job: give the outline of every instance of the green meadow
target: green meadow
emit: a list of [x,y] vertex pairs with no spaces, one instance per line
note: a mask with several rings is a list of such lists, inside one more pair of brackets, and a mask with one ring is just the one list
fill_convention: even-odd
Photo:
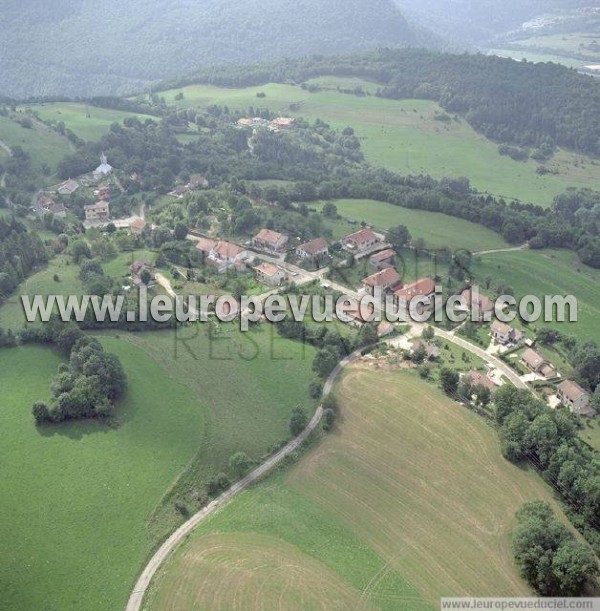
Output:
[[313,350],[269,334],[267,325],[249,334],[242,334],[229,325],[212,339],[205,333],[185,329],[179,337],[169,331],[144,334],[102,334],[98,336],[107,350],[120,356],[128,377],[129,388],[118,409],[116,426],[108,427],[96,422],[73,423],[37,428],[30,413],[32,402],[49,398],[49,383],[61,359],[52,350],[33,346],[0,350],[3,397],[3,409],[0,416],[4,440],[0,452],[4,475],[0,489],[2,513],[12,517],[0,525],[0,536],[11,554],[0,561],[0,590],[10,611],[41,609],[101,611],[122,608],[136,576],[152,548],[184,519],[174,506],[175,499],[189,501],[190,495],[200,490],[208,477],[227,471],[229,457],[240,450],[257,460],[288,436],[287,424],[290,412],[297,404],[312,409],[308,394]]
[[[73,148],[67,139],[47,127],[40,122],[34,121],[31,129],[24,128],[14,120],[8,117],[0,116],[0,139],[11,148],[20,146],[31,156],[32,164],[38,168],[45,163],[51,171],[55,170],[58,163],[63,157],[73,152]],[[6,156],[5,151],[0,151],[0,155]]]
[[[359,223],[363,221],[375,228],[383,231],[401,224],[406,226],[414,239],[422,238],[427,247],[432,249],[446,247],[453,249],[464,248],[473,252],[485,250],[504,248],[509,246],[500,235],[478,224],[439,213],[409,209],[383,202],[371,200],[351,200],[345,199],[334,201],[340,216],[344,219]],[[337,239],[357,229],[347,222],[340,225],[333,221],[335,227],[341,235],[334,235]],[[316,202],[313,206],[320,211],[325,202]]]
[[71,130],[80,138],[87,141],[93,141],[101,139],[109,130],[113,123],[121,123],[125,118],[137,116],[140,120],[151,119],[158,120],[157,118],[142,114],[138,114],[119,110],[101,108],[81,103],[71,102],[61,102],[59,103],[50,103],[29,105],[25,108],[35,111],[43,120],[57,123],[64,122],[66,127]]
[[[525,251],[497,253],[476,257],[473,269],[477,280],[481,283],[488,277],[492,279],[492,288],[504,283],[513,287],[517,298],[532,294],[541,297],[545,295],[574,295],[578,301],[578,321],[574,323],[551,323],[550,325],[569,335],[574,335],[583,340],[592,339],[599,341],[598,322],[600,315],[600,271],[583,265],[574,253],[564,250],[551,250],[531,251]],[[544,324],[537,322],[534,326]]]
[[[557,175],[537,176],[538,164],[532,161],[518,162],[499,154],[497,145],[477,133],[463,120],[457,117],[442,122],[446,112],[434,102],[421,100],[389,100],[370,95],[360,97],[339,92],[336,87],[348,88],[347,79],[328,78],[315,79],[324,89],[312,94],[296,85],[274,84],[238,89],[201,85],[193,85],[160,93],[168,103],[183,107],[205,107],[212,104],[228,105],[231,109],[266,108],[288,115],[305,117],[311,120],[321,118],[340,130],[351,125],[359,138],[367,160],[374,164],[405,174],[427,173],[437,178],[448,176],[467,176],[479,191],[547,206],[557,194],[571,186],[600,188],[600,176],[596,162],[584,156],[561,150],[547,166],[557,170]],[[353,78],[354,87],[362,83],[364,91],[372,92],[375,85]],[[184,94],[183,100],[174,100],[178,93]],[[264,93],[266,98],[257,98],[257,93]]]
[[185,385],[168,379],[157,362],[132,345],[124,342],[107,341],[107,348],[121,357],[129,380],[129,389],[118,410],[119,427],[110,428],[94,422],[67,424],[36,428],[31,413],[32,402],[49,398],[49,383],[61,359],[53,352],[40,346],[1,350],[2,395],[0,460],[3,472],[0,488],[1,513],[8,518],[0,522],[0,531],[4,549],[11,551],[0,559],[0,588],[3,608],[19,611],[37,609],[103,611],[122,608],[132,582],[155,542],[147,535],[146,522],[165,491],[197,451],[204,428],[204,411],[198,397]]

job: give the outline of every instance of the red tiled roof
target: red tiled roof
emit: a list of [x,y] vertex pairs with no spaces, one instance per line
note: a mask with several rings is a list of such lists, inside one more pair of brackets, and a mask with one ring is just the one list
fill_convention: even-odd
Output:
[[352,241],[359,245],[363,244],[376,239],[376,237],[372,230],[368,228],[366,228],[359,231],[349,235],[344,238],[343,242]]
[[488,376],[481,373],[475,370],[471,370],[467,375],[469,381],[472,386],[482,386],[492,391],[497,390],[497,386]]
[[362,280],[365,285],[373,287],[388,286],[392,286],[401,282],[401,278],[397,271],[393,268],[389,267],[374,274]]
[[218,256],[222,258],[228,258],[233,259],[240,255],[240,254],[244,252],[244,248],[241,247],[236,244],[230,242],[224,241],[219,241],[214,249]]
[[266,262],[256,267],[255,269],[260,272],[267,276],[275,276],[280,270],[279,266]]
[[399,298],[404,298],[408,304],[413,298],[430,295],[435,292],[435,281],[430,278],[423,278],[395,292],[394,295]]

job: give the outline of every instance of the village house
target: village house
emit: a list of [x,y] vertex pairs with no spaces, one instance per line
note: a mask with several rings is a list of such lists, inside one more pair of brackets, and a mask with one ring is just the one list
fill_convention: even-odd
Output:
[[530,371],[545,378],[551,378],[557,376],[557,371],[555,367],[541,355],[533,349],[529,348],[524,351],[524,352],[521,358],[522,361]]
[[100,159],[102,163],[95,169],[93,173],[94,179],[99,180],[111,174],[113,170],[112,166],[108,164],[106,155],[103,152]]
[[383,292],[391,292],[400,285],[402,284],[401,278],[397,271],[393,267],[388,267],[362,280],[363,287],[373,295],[376,288],[381,288]]
[[367,252],[368,250],[381,243],[381,238],[376,235],[370,228],[364,228],[364,229],[346,236],[342,241],[342,245],[345,250],[354,254],[359,254]]
[[219,274],[224,273],[230,269],[235,269],[239,271],[245,270],[251,261],[251,256],[249,252],[236,244],[221,240],[217,241],[205,238],[200,238],[196,244],[196,249],[205,255],[204,263],[215,268]]
[[492,392],[495,392],[498,388],[497,384],[488,376],[482,373],[475,370],[472,370],[465,376],[471,387],[482,387],[486,388]]
[[257,278],[259,282],[272,286],[280,286],[287,278],[286,272],[280,267],[271,263],[265,262],[255,268],[257,274]]
[[565,380],[558,386],[557,395],[559,401],[573,413],[581,415],[594,415],[595,413],[590,404],[591,397],[589,393],[583,389],[580,385],[573,381]]
[[93,223],[100,223],[108,221],[110,217],[110,212],[109,203],[101,201],[94,204],[84,206],[85,217],[86,221]]
[[369,260],[372,265],[378,269],[382,269],[393,265],[394,259],[397,253],[391,249],[387,249],[382,251],[371,256]]
[[61,218],[65,218],[67,209],[61,202],[56,202],[50,197],[46,195],[41,195],[37,201],[37,210],[39,215],[42,216],[45,214],[52,214],[56,216]]
[[142,218],[136,217],[132,222],[130,226],[130,230],[132,234],[137,235],[141,234],[146,225],[146,223]]
[[264,228],[252,239],[252,244],[255,248],[272,253],[281,253],[285,248],[289,240],[288,236],[269,229]]
[[400,301],[404,301],[407,305],[410,305],[411,301],[416,298],[423,298],[423,305],[427,306],[431,304],[431,299],[435,292],[435,281],[430,278],[423,278],[394,292],[394,296]]
[[327,243],[323,238],[318,238],[299,245],[296,249],[296,254],[300,259],[311,260],[315,260],[315,259],[328,256],[329,252]]
[[466,289],[461,294],[461,304],[464,309],[472,312],[477,310],[479,320],[491,320],[491,316],[495,309],[494,304],[489,298],[484,295],[475,295],[471,289]]
[[350,325],[356,327],[361,327],[368,322],[372,321],[374,310],[373,304],[366,304],[363,309],[367,315],[366,319],[361,311],[361,304],[354,300],[350,305],[344,307],[344,316],[351,319]]
[[80,186],[78,182],[72,179],[69,179],[62,184],[56,189],[59,194],[68,196],[75,192]]
[[498,343],[504,345],[519,343],[523,338],[523,334],[518,330],[496,319],[491,326],[491,337]]
[[435,345],[429,342],[424,341],[418,339],[413,342],[410,352],[412,354],[423,348],[426,360],[434,360],[440,357],[441,352],[439,348]]

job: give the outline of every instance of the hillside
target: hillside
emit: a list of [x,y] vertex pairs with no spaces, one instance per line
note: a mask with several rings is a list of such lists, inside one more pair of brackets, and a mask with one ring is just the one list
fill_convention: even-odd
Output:
[[486,46],[493,39],[519,28],[525,23],[535,19],[560,16],[570,11],[592,6],[593,2],[586,0],[530,0],[526,2],[518,0],[396,0],[396,4],[413,19],[460,46],[477,45]]
[[421,36],[411,28],[392,0],[331,0],[326,3],[315,0],[248,0],[241,2],[226,0],[206,0],[200,4],[192,0],[135,0],[125,3],[114,0],[62,0],[42,5],[36,0],[7,0],[0,14],[0,95],[22,98],[32,96],[82,96],[116,94],[141,88],[153,80],[167,78],[216,63],[245,62],[318,53],[333,53],[383,46],[422,43]]

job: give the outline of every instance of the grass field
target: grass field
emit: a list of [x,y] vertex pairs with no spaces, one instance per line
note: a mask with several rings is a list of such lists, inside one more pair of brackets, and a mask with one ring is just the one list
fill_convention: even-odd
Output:
[[48,349],[30,347],[0,351],[3,399],[0,415],[3,440],[0,449],[3,476],[0,486],[0,512],[5,518],[0,523],[0,533],[5,548],[11,551],[0,559],[0,588],[3,608],[12,611],[29,611],[33,609],[103,611],[122,608],[130,586],[153,543],[146,533],[146,521],[168,487],[197,451],[203,430],[204,414],[196,395],[184,385],[168,378],[157,363],[133,345],[109,340],[106,346],[121,357],[129,379],[129,390],[119,409],[120,426],[114,430],[92,422],[60,425],[37,430],[31,415],[31,405],[36,400],[48,398],[50,377],[55,374],[59,358]]
[[[39,122],[34,122],[31,129],[23,128],[20,124],[8,117],[0,116],[0,139],[10,147],[20,146],[31,156],[32,164],[38,168],[43,164],[47,165],[51,171],[55,170],[58,162],[65,156],[72,153],[73,149],[68,140]],[[0,155],[5,155],[3,150]]]
[[[409,230],[413,239],[422,238],[429,249],[448,247],[453,250],[463,248],[473,252],[477,251],[504,248],[509,246],[499,234],[474,223],[442,214],[425,211],[408,209],[382,202],[370,200],[338,200],[334,202],[337,207],[339,216],[359,222],[364,221],[377,229],[386,230],[393,226],[404,224]],[[343,234],[337,238],[356,230],[356,226],[349,225],[342,228]],[[318,202],[310,205],[321,210],[325,202]]]
[[598,328],[598,318],[600,314],[600,271],[583,265],[573,252],[559,250],[545,250],[541,251],[526,251],[499,253],[477,257],[473,269],[480,284],[488,276],[492,278],[492,287],[502,284],[507,284],[513,287],[517,298],[531,294],[542,297],[546,295],[574,295],[578,301],[578,321],[574,323],[556,323],[548,324],[568,334],[576,336],[583,340],[592,339],[600,342],[600,334]]
[[155,117],[118,110],[100,108],[80,103],[70,102],[59,102],[55,103],[36,104],[25,107],[37,113],[45,121],[64,122],[66,127],[71,130],[80,138],[87,141],[94,141],[98,140],[109,131],[111,125],[116,122],[121,123],[125,118],[136,116],[142,121],[148,118],[159,120]]
[[32,402],[49,397],[49,381],[60,359],[50,350],[30,347],[0,351],[3,391],[2,429],[5,439],[0,450],[3,474],[0,490],[2,514],[12,516],[0,525],[3,543],[15,552],[0,562],[0,589],[3,593],[3,607],[15,611],[35,609],[102,611],[121,608],[135,577],[152,546],[182,520],[172,501],[200,488],[209,476],[228,470],[228,457],[240,450],[259,460],[272,446],[288,436],[287,423],[292,408],[300,404],[310,409],[308,394],[313,350],[303,347],[258,331],[243,336],[231,326],[211,343],[205,334],[177,339],[170,333],[99,335],[104,346],[122,359],[130,387],[117,415],[121,426],[108,428],[96,423],[67,424],[37,431],[31,415]]
[[[205,107],[212,104],[226,105],[234,109],[265,107],[289,115],[304,116],[312,120],[321,118],[340,130],[349,125],[353,127],[360,139],[366,158],[372,163],[406,174],[426,173],[438,178],[446,176],[467,176],[478,190],[549,206],[554,196],[570,186],[600,188],[600,179],[596,165],[587,158],[561,150],[549,165],[559,171],[558,175],[537,176],[535,162],[517,162],[498,153],[496,144],[479,135],[464,120],[452,120],[449,124],[435,119],[445,113],[436,103],[422,100],[389,100],[371,96],[359,97],[338,92],[335,88],[336,78],[323,79],[329,88],[312,94],[295,85],[273,84],[241,89],[221,88],[203,85],[194,85],[161,93],[168,103],[184,107]],[[363,83],[365,90],[373,89],[373,84],[353,79],[356,84]],[[174,98],[182,91],[185,99],[178,101]],[[266,93],[266,98],[256,98],[258,92]],[[342,79],[339,86],[347,87],[347,79]]]
[[416,611],[437,609],[441,595],[515,596],[531,594],[517,572],[510,553],[509,538],[516,510],[527,500],[542,497],[555,505],[547,488],[536,474],[514,466],[502,459],[495,432],[472,413],[451,402],[413,373],[372,371],[354,366],[344,377],[340,387],[341,420],[338,429],[291,469],[246,492],[202,525],[181,546],[159,574],[148,597],[147,608],[152,611],[315,609],[367,609]]

